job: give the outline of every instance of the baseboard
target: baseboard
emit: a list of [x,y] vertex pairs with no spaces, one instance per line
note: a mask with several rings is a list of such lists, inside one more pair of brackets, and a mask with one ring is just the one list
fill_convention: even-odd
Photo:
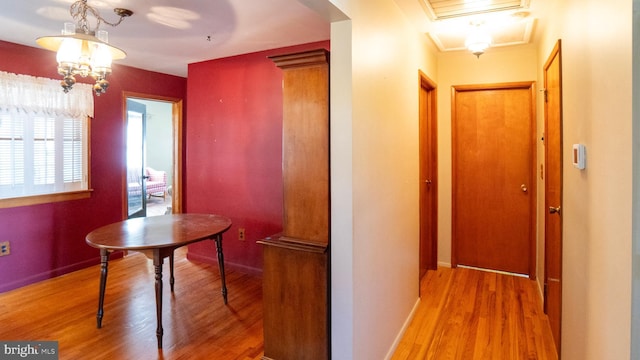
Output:
[[[227,261],[228,260],[224,260],[225,269],[230,269],[241,273],[258,276],[262,276],[262,269],[252,267]],[[186,258],[191,261],[200,262],[210,264],[217,264],[217,258],[213,257],[190,252],[188,250]]]
[[419,306],[421,300],[418,298],[415,303],[414,306],[408,316],[400,330],[387,354],[384,359],[387,360],[391,359],[397,348],[405,333],[412,321]]
[[437,264],[439,267],[443,267],[450,268],[452,267],[450,263],[444,262],[437,262]]

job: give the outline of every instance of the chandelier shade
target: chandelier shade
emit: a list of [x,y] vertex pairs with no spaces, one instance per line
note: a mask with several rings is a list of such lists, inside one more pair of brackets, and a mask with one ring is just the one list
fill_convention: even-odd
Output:
[[103,41],[92,35],[77,33],[78,34],[70,35],[47,36],[36,39],[38,45],[45,49],[57,52],[63,44],[65,42],[70,39],[79,44],[88,48],[96,48],[101,45],[108,50],[111,56],[112,60],[118,60],[126,58],[126,52]]

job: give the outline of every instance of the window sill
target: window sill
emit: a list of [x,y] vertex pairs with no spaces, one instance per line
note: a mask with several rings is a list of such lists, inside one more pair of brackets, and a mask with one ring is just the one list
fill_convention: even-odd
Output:
[[85,190],[79,191],[40,195],[12,198],[0,199],[0,208],[8,208],[41,204],[58,202],[90,198],[92,190]]

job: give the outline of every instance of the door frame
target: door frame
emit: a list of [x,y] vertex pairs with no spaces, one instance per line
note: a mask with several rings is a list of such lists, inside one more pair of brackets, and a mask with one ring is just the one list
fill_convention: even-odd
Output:
[[[183,189],[183,113],[183,99],[181,99],[141,93],[123,91],[122,98],[123,129],[126,129],[126,114],[127,110],[126,99],[129,98],[134,99],[167,102],[172,104],[172,126],[173,142],[172,140],[173,158],[172,194],[171,198],[172,212],[176,214],[182,213],[183,209],[182,189]],[[127,218],[127,205],[126,201],[127,195],[126,191],[127,187],[126,178],[126,167],[124,167],[121,174],[122,184],[122,212],[123,220]],[[126,143],[126,130],[123,134],[125,145]]]
[[456,181],[457,177],[455,172],[456,166],[456,135],[454,129],[454,125],[457,121],[456,116],[456,96],[457,92],[472,91],[511,89],[529,89],[531,98],[531,110],[530,141],[531,151],[530,176],[531,182],[529,189],[531,195],[530,208],[531,217],[530,222],[528,239],[529,243],[529,278],[535,281],[537,265],[536,238],[537,214],[537,203],[536,186],[531,186],[536,182],[537,168],[537,154],[536,140],[537,136],[536,101],[535,81],[525,81],[521,82],[513,82],[486,84],[458,85],[451,86],[451,113],[452,135],[452,203],[451,228],[452,235],[451,240],[451,265],[454,269],[458,264],[458,260],[456,234],[456,218],[455,197]]
[[[419,69],[419,129],[420,197],[420,233],[419,256],[419,279],[423,276],[426,270],[437,270],[438,209],[437,152],[437,85]],[[430,229],[426,229],[427,222],[432,225]],[[426,191],[430,191],[431,195],[429,197]],[[430,200],[430,205],[426,203]]]

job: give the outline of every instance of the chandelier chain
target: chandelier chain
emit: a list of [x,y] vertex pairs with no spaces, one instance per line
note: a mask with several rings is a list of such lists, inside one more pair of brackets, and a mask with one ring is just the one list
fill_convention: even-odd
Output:
[[[70,13],[72,17],[76,22],[78,27],[86,34],[94,33],[99,29],[101,22],[114,27],[118,25],[129,15],[120,14],[120,19],[116,22],[112,23],[101,17],[98,11],[92,7],[87,4],[87,0],[80,0],[73,3],[70,7]],[[87,19],[87,12],[89,12],[97,21],[95,29],[90,29],[88,20]]]

